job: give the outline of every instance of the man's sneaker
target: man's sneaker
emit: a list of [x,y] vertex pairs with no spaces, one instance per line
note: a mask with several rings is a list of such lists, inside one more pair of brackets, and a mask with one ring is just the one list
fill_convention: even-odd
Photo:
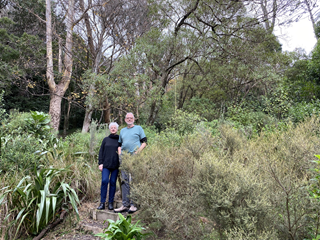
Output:
[[117,213],[127,212],[128,211],[128,207],[126,207],[122,205],[120,208],[114,209],[114,212]]
[[128,211],[129,215],[131,213],[133,213],[137,211],[137,208],[135,206],[131,205]]

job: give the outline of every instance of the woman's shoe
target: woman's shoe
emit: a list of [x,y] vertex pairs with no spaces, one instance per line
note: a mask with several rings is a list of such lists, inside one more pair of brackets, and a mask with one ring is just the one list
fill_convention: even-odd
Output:
[[113,202],[109,202],[108,204],[108,208],[109,210],[113,210],[114,209],[113,206]]
[[105,203],[100,203],[99,208],[98,206],[97,210],[101,210],[105,209]]
[[114,209],[114,212],[117,213],[127,212],[128,211],[128,207],[126,207],[122,205],[120,208],[116,209]]

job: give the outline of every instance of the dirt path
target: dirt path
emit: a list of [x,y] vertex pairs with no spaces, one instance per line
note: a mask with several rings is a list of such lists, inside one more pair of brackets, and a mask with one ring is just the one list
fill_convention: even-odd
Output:
[[60,224],[46,234],[44,238],[41,239],[46,240],[81,240],[100,239],[99,237],[95,237],[93,233],[85,230],[81,228],[82,223],[87,223],[85,224],[100,229],[106,228],[106,224],[103,223],[103,221],[96,221],[91,219],[89,215],[89,209],[93,209],[97,207],[99,203],[83,203],[79,208],[80,221],[78,222],[75,215],[69,216],[65,219],[63,223]]

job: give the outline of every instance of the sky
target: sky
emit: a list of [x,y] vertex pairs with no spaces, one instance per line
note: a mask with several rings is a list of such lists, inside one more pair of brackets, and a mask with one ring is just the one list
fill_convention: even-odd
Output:
[[286,26],[278,27],[275,30],[275,35],[279,37],[278,38],[282,46],[283,51],[293,51],[297,48],[303,48],[306,52],[308,54],[312,51],[316,43],[316,39],[314,35],[312,26],[311,21],[307,18],[309,17],[304,17],[306,18],[301,19],[297,22],[292,23],[290,26]]

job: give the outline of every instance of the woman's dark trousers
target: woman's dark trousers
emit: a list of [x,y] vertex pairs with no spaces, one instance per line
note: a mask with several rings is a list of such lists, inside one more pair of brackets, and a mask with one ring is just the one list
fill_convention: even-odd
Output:
[[[117,169],[111,169],[103,168],[102,174],[101,191],[101,203],[105,203],[107,194],[108,184],[110,181],[109,194],[109,201],[107,201],[111,203],[114,201],[114,197],[116,189],[116,182],[119,170]],[[109,177],[110,175],[110,179]]]

